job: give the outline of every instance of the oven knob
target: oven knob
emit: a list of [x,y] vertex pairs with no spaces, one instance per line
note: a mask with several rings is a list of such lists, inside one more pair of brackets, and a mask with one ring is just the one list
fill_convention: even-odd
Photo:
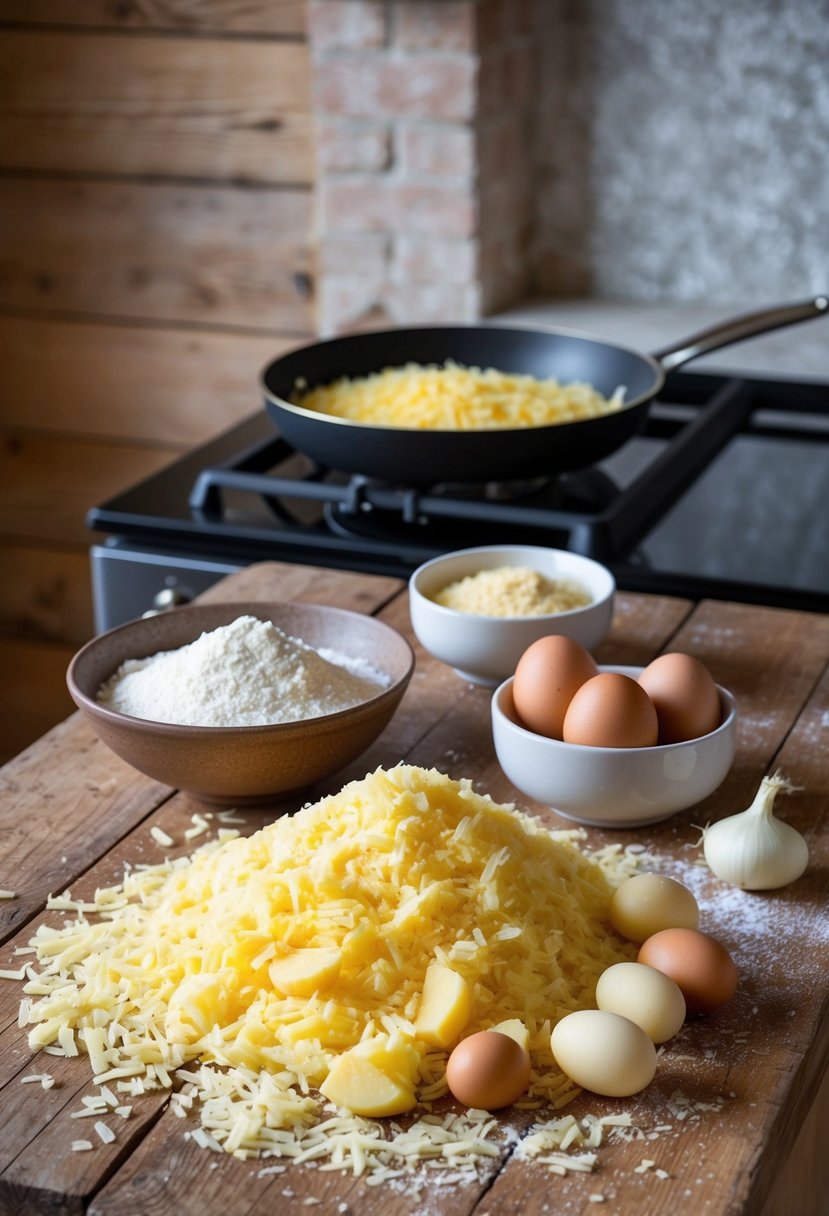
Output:
[[179,588],[165,588],[156,594],[152,602],[153,607],[142,614],[143,618],[151,617],[176,607],[190,602],[190,597]]

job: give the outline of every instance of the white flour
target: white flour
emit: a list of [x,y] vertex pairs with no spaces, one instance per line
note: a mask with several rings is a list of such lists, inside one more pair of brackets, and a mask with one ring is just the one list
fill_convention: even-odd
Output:
[[132,716],[167,723],[221,727],[273,724],[316,717],[341,710],[376,696],[389,682],[388,677],[365,662],[327,649],[319,652],[300,640],[290,637],[272,623],[243,615],[230,624],[205,633],[188,645],[143,659],[126,661],[100,689],[96,700],[107,707]]

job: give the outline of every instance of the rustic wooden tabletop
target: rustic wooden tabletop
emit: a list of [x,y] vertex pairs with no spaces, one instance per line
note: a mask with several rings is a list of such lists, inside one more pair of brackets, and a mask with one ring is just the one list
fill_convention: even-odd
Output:
[[[86,1060],[32,1055],[18,1020],[20,984],[0,982],[0,1213],[199,1214],[319,1211],[364,1216],[452,1212],[491,1216],[512,1213],[704,1213],[708,1216],[754,1216],[765,1211],[818,1215],[820,1178],[790,1180],[785,1167],[827,1069],[829,927],[825,913],[829,796],[826,737],[829,720],[829,617],[750,606],[620,593],[610,636],[597,654],[601,662],[643,664],[666,647],[696,654],[738,699],[738,752],[728,779],[707,802],[654,827],[618,833],[589,829],[588,844],[639,844],[657,857],[662,870],[693,884],[702,908],[701,926],[728,945],[742,973],[735,1000],[709,1018],[690,1020],[662,1053],[653,1085],[632,1099],[599,1099],[584,1093],[566,1109],[575,1115],[629,1112],[634,1132],[605,1138],[592,1173],[556,1174],[539,1161],[522,1161],[506,1146],[492,1176],[476,1183],[426,1187],[419,1197],[389,1185],[373,1186],[348,1174],[293,1165],[281,1173],[262,1171],[267,1163],[208,1152],[183,1135],[188,1124],[171,1111],[168,1092],[144,1095],[111,1142],[86,1153],[70,1151],[79,1126],[68,1116],[94,1088]],[[43,913],[46,897],[70,887],[77,898],[120,879],[125,865],[190,851],[183,843],[164,850],[149,831],[156,826],[181,843],[195,808],[187,797],[141,776],[113,755],[75,714],[0,771],[0,888],[13,889],[16,898],[0,900],[0,969],[21,966],[14,948],[26,944],[40,922],[55,923],[55,912]],[[464,777],[499,801],[514,801],[559,827],[572,826],[518,794],[507,782],[494,757],[489,726],[489,696],[417,648],[417,669],[400,709],[375,746],[348,769],[303,796],[243,814],[245,834],[364,773],[402,759]],[[763,773],[778,765],[802,791],[787,797],[780,814],[808,839],[811,857],[807,873],[790,888],[764,894],[745,894],[718,882],[699,864],[698,825],[749,806]],[[411,638],[405,586],[392,579],[264,562],[229,578],[203,597],[214,601],[303,599],[376,614]],[[44,1071],[55,1079],[48,1089],[21,1079]],[[528,1119],[503,1116],[520,1133]]]

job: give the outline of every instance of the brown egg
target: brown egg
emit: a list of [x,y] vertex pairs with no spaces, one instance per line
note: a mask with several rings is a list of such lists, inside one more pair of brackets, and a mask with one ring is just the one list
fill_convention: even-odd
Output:
[[658,728],[656,711],[647,694],[634,679],[621,673],[605,672],[595,676],[583,684],[572,698],[564,719],[562,735],[565,742],[600,747],[628,748],[653,746],[657,742]]
[[523,1094],[529,1084],[530,1074],[530,1058],[528,1052],[512,1037],[494,1030],[485,1030],[473,1034],[462,1040],[454,1049],[449,1057],[446,1070],[446,1080],[452,1094],[464,1105],[483,1110],[495,1110],[511,1104]]
[[694,657],[678,652],[663,654],[649,664],[639,676],[638,681],[648,694],[655,705],[659,726],[659,744],[667,744],[698,738],[717,728],[721,720],[721,706],[716,684],[705,666]]
[[564,716],[573,696],[580,686],[597,674],[598,668],[590,653],[578,643],[561,635],[550,635],[533,642],[522,655],[516,668],[512,689],[514,705],[522,725],[535,733],[561,740]]
[[688,1013],[709,1013],[729,1001],[734,994],[738,978],[738,971],[726,948],[716,939],[700,931],[688,928],[673,928],[659,931],[644,942],[638,953],[638,961],[661,971],[674,980],[685,998]]

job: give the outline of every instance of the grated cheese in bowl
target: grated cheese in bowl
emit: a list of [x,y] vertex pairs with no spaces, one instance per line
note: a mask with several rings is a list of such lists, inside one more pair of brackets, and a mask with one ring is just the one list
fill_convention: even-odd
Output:
[[459,612],[501,617],[551,615],[586,606],[592,602],[592,596],[581,583],[571,578],[551,579],[531,568],[520,566],[504,566],[479,571],[449,583],[433,596],[436,603]]
[[[189,857],[127,872],[121,886],[102,891],[91,905],[60,896],[51,906],[77,912],[62,928],[42,926],[33,938],[41,973],[30,967],[22,1016],[32,1048],[87,1056],[96,1082],[128,1095],[185,1085],[173,1100],[175,1114],[198,1113],[195,1142],[214,1150],[316,1161],[321,1167],[385,1173],[432,1156],[443,1164],[478,1163],[498,1156],[499,1121],[481,1112],[433,1115],[430,1104],[445,1094],[446,1051],[419,1040],[415,1023],[427,968],[437,961],[461,974],[473,995],[469,1032],[519,1017],[529,1030],[533,1072],[528,1102],[559,1108],[578,1092],[554,1066],[549,1040],[552,1025],[568,1012],[592,1005],[596,981],[606,966],[630,957],[632,948],[606,928],[605,915],[614,875],[629,872],[630,857],[612,849],[595,861],[578,850],[573,832],[552,833],[534,819],[434,770],[401,765],[376,772],[250,836],[208,842]],[[353,1049],[395,1060],[409,1075],[420,1106],[403,1126],[362,1118],[322,1102],[317,1092],[338,1057]]]

